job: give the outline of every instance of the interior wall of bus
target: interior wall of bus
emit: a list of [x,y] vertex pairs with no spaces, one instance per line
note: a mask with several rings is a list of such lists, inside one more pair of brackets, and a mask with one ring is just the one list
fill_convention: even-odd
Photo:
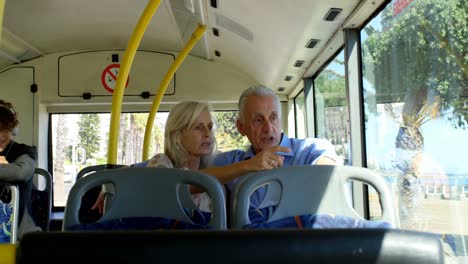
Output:
[[[122,60],[124,51],[108,50],[106,51],[74,52],[52,54],[7,68],[0,72],[0,84],[2,88],[2,99],[12,102],[19,115],[20,131],[16,139],[21,142],[37,146],[39,154],[38,166],[46,168],[47,164],[49,113],[90,112],[111,112],[112,94],[107,88],[113,84],[105,84],[110,78],[114,78],[109,72],[112,64],[118,64],[113,56],[115,54]],[[211,103],[215,110],[237,110],[237,103],[239,95],[245,88],[258,84],[256,80],[232,66],[218,62],[188,56],[176,73],[163,98],[159,110],[168,111],[175,103],[186,100],[206,101]],[[122,111],[149,111],[157,90],[167,70],[177,54],[169,52],[161,53],[142,51],[138,51],[132,66],[128,83],[123,100]],[[140,96],[144,92],[149,92],[151,96],[147,99]],[[283,104],[283,116],[287,116],[287,104]],[[283,127],[287,128],[287,121],[284,117]],[[32,87],[38,89],[34,94],[31,90]],[[287,101],[286,97],[280,97],[281,101]],[[164,55],[166,59],[161,59],[160,53]],[[83,98],[90,95],[89,99]]]

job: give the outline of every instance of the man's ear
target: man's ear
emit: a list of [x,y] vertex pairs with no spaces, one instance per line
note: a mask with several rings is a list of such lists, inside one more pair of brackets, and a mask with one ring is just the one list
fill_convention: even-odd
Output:
[[245,131],[242,123],[238,118],[236,121],[236,126],[239,132],[242,136],[245,136]]

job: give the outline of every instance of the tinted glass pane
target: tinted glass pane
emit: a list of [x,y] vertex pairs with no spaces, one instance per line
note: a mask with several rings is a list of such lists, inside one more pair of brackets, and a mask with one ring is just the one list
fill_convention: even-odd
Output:
[[[52,145],[54,189],[54,206],[58,207],[65,206],[69,191],[75,182],[77,173],[85,167],[107,163],[107,158],[110,117],[109,113],[88,113],[86,114],[52,114]],[[127,165],[142,161],[142,156],[144,136],[148,113],[122,113],[117,154],[117,163]],[[237,148],[243,148],[248,141],[237,132],[235,121],[238,113],[234,111],[214,112],[216,125],[215,136],[218,142],[218,150],[225,151]],[[164,152],[164,128],[168,113],[161,113],[156,114],[152,135],[152,142],[149,148],[150,157],[154,154]]]
[[305,122],[306,118],[305,105],[305,98],[304,91],[303,91],[298,94],[294,100],[295,104],[296,120],[296,134],[297,138],[305,138],[306,136],[306,129]]
[[468,91],[467,42],[468,38],[466,1],[413,0],[415,1],[393,1],[361,31],[366,125],[366,149],[368,166],[384,175],[398,202],[399,212],[402,228],[446,234],[445,238],[457,255],[466,254],[466,242],[468,215],[468,166],[466,150],[468,149]]
[[348,106],[346,98],[345,81],[344,52],[342,51],[337,56],[314,80],[316,115],[317,138],[326,138],[334,145],[337,152],[347,163],[349,159],[349,135]]

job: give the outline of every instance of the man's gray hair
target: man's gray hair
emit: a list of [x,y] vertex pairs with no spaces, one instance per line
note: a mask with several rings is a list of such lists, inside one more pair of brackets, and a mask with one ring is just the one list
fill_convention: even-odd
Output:
[[278,110],[278,114],[280,115],[281,114],[280,101],[276,94],[275,95],[274,91],[266,87],[262,86],[254,86],[244,90],[239,99],[238,105],[239,115],[239,119],[244,122],[244,117],[245,105],[247,97],[254,95],[255,96],[269,96],[273,97]]

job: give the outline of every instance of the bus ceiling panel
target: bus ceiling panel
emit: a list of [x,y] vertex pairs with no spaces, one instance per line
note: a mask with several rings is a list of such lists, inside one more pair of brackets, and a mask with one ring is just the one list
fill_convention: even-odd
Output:
[[[215,57],[216,60],[224,61],[234,65],[248,73],[259,82],[276,90],[280,87],[286,87],[283,93],[287,94],[293,89],[304,73],[306,67],[318,53],[320,46],[326,44],[328,39],[336,32],[343,22],[359,3],[359,0],[343,1],[321,1],[299,0],[291,2],[287,1],[273,1],[265,0],[259,1],[240,0],[236,1],[218,1],[217,9],[209,6],[208,11],[208,24],[219,29],[219,37],[210,34],[212,46],[221,52],[221,57]],[[338,8],[343,10],[332,22],[323,20],[330,8]],[[313,49],[306,48],[306,44],[311,39],[321,39],[320,45]],[[296,60],[304,60],[304,65],[298,68],[293,66]],[[284,81],[285,76],[293,74],[291,81]]]
[[12,33],[8,29],[4,28],[1,33],[2,34],[0,42],[0,69],[13,63],[19,63],[36,58],[42,55],[42,52]]
[[[116,73],[119,69],[113,59],[121,59],[123,55],[123,50],[109,50],[105,51],[58,53],[46,55],[39,59],[33,60],[23,64],[37,67],[37,80],[40,90],[39,103],[47,105],[78,104],[86,103],[87,105],[104,104],[109,105],[112,100],[112,93],[106,89],[115,85]],[[231,65],[221,62],[203,59],[195,56],[188,56],[177,71],[164,96],[162,104],[187,100],[195,100],[224,103],[237,102],[239,94],[247,87],[258,84],[254,79],[244,72]],[[178,53],[160,53],[149,51],[137,51],[129,77],[128,85],[124,92],[124,104],[142,104],[149,105],[152,101],[162,78]],[[142,92],[148,92],[150,96],[146,99],[141,96]],[[89,97],[83,98],[84,93],[89,93]]]
[[[83,94],[89,93],[91,97],[94,96],[105,96],[112,97],[118,74],[120,67],[119,62],[119,58],[123,58],[124,51],[114,51],[102,51],[75,53],[59,56],[57,60],[58,66],[58,93],[59,97],[83,97]],[[154,95],[157,84],[161,82],[167,70],[176,58],[173,54],[165,53],[139,51],[136,55],[132,65],[131,73],[128,79],[125,91],[125,95],[139,96],[144,92],[149,92],[150,95]],[[176,76],[174,76],[164,94],[170,95],[175,93],[175,88]]]
[[[170,6],[175,21],[177,25],[182,38],[183,43],[187,43],[190,39],[193,33],[199,24],[206,25],[206,7],[204,6],[205,2],[202,0],[183,0],[174,1],[166,0],[166,4]],[[210,50],[210,44],[208,41],[208,37],[209,33],[207,31],[192,49],[190,53],[191,55],[207,59],[211,59],[213,56]]]
[[[301,79],[305,77],[307,69],[311,66],[313,62],[317,60],[319,56],[325,56],[328,58],[334,54],[342,45],[342,41],[335,41],[333,37],[337,34],[341,34],[342,25],[359,4],[359,0],[354,0],[352,1],[342,1],[338,4],[334,3],[330,3],[325,11],[321,10],[320,14],[313,16],[310,20],[305,32],[298,41],[293,54],[286,65],[284,65],[283,72],[287,73],[294,76],[295,80],[289,87],[289,91],[286,91],[290,96],[295,93],[297,94],[296,85]],[[324,16],[329,13],[333,13],[336,8],[341,9],[341,10],[333,21],[326,21]],[[320,41],[312,48],[307,47],[311,39],[316,39]],[[295,62],[300,59],[304,61],[303,65],[300,67],[295,67]],[[278,86],[288,85],[283,81]]]
[[318,53],[315,57],[306,68],[304,75],[304,77],[311,77],[315,75],[344,44],[344,39],[342,30],[346,28],[357,28],[363,25],[364,22],[368,19],[370,15],[374,13],[379,7],[387,1],[385,0],[365,0],[359,2],[358,5],[353,8],[352,12],[343,17],[340,28],[328,39],[327,43],[322,43],[322,46],[316,49]]
[[362,27],[364,23],[368,20],[371,14],[372,14],[389,0],[365,0],[367,1],[362,1],[360,4],[349,17],[345,22],[344,24],[344,28],[358,28]]
[[[103,0],[99,1],[89,0],[72,1],[46,0],[37,1],[31,0],[15,0],[6,2],[4,21],[4,27],[27,43],[46,54],[58,52],[77,50],[125,49],[132,32],[146,5],[146,1],[112,0]],[[169,5],[169,1],[161,1],[159,8],[153,17],[146,31],[139,48],[149,50],[179,50],[185,45],[184,32],[193,29],[187,28],[187,23],[181,24],[184,16],[194,17],[188,22],[193,22],[195,28],[200,20],[192,14],[185,14],[180,12],[174,13],[174,9]]]

